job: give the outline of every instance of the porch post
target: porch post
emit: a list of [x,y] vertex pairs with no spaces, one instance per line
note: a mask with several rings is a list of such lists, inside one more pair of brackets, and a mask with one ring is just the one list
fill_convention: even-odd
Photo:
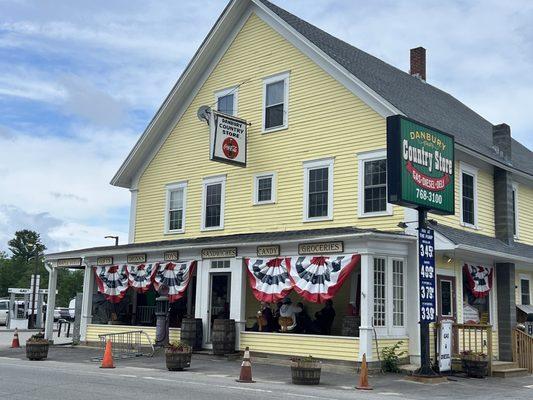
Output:
[[83,296],[81,313],[80,334],[80,339],[82,342],[86,341],[87,326],[92,322],[92,304],[94,285],[94,276],[92,267],[85,263],[84,277],[83,288]]
[[499,358],[500,361],[513,361],[512,348],[512,332],[516,324],[515,278],[515,264],[511,263],[497,263],[495,267],[496,271],[497,305],[497,314],[498,318],[497,325],[498,330]]
[[359,340],[359,360],[361,360],[365,352],[367,361],[373,361],[373,330],[372,325],[374,305],[374,296],[373,257],[367,254],[363,254],[361,257],[361,305],[360,309],[361,317]]
[[236,323],[236,349],[240,349],[240,332],[244,330],[246,321],[245,313],[246,307],[246,296],[245,277],[243,265],[243,257],[236,257],[232,262],[231,292],[230,307],[230,318],[234,319]]
[[56,268],[52,266],[49,271],[48,293],[47,300],[46,316],[45,333],[45,338],[49,340],[53,340],[53,334],[54,312],[56,299],[57,277],[58,273]]

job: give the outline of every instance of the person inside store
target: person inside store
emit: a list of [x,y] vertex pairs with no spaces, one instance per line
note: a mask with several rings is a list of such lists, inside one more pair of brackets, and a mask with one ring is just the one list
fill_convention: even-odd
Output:
[[301,311],[296,314],[296,324],[295,333],[308,333],[306,334],[314,333],[313,324],[312,320],[307,311],[307,310],[302,302],[298,302],[296,306],[301,310]]
[[302,311],[302,309],[292,304],[292,300],[288,297],[283,299],[283,304],[280,309],[280,313],[279,324],[282,332],[295,332],[295,328],[297,327],[296,314]]
[[276,309],[273,314],[273,331],[279,331],[281,327],[280,327],[279,323],[280,313],[281,308],[283,304],[284,303],[280,301],[276,303]]
[[275,330],[275,326],[274,317],[269,303],[261,301],[261,309],[257,313],[257,321],[251,329],[252,331],[271,332]]
[[333,307],[333,300],[329,299],[325,301],[325,305],[323,309],[315,313],[315,318],[316,318],[314,322],[315,328],[319,334],[326,335],[331,335],[331,329],[335,315],[335,311]]

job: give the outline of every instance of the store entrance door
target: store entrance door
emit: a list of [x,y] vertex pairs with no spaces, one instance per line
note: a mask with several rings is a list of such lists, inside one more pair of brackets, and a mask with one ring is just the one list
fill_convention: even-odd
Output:
[[215,319],[229,319],[230,311],[230,299],[231,277],[231,273],[210,273],[210,290],[209,292],[210,296],[208,314],[208,328],[207,343],[212,343],[211,338],[213,323]]

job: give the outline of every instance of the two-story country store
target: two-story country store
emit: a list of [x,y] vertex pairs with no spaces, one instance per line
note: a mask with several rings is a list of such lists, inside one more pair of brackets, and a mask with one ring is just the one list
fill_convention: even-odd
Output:
[[[169,288],[171,337],[179,337],[181,320],[187,315],[202,319],[203,348],[210,348],[214,319],[234,319],[237,326],[237,349],[248,346],[255,352],[284,355],[312,355],[318,358],[359,362],[365,352],[369,361],[377,361],[380,349],[398,342],[414,364],[420,359],[416,211],[387,203],[386,119],[400,114],[454,136],[455,215],[429,215],[436,236],[436,298],[438,319],[449,318],[458,323],[490,325],[492,341],[480,343],[486,348],[491,342],[493,358],[507,361],[512,358],[511,333],[516,323],[516,306],[530,305],[533,286],[533,153],[512,138],[508,124],[494,125],[450,95],[427,82],[425,49],[411,49],[411,71],[404,72],[338,39],[265,0],[231,0],[111,182],[131,192],[130,244],[74,250],[45,256],[51,271],[47,334],[50,338],[57,269],[76,266],[85,270],[81,327],[82,341],[97,342],[99,334],[141,328],[154,336],[156,291],[164,284]],[[272,320],[263,328],[256,312],[271,308]],[[292,320],[281,327],[282,317]]]

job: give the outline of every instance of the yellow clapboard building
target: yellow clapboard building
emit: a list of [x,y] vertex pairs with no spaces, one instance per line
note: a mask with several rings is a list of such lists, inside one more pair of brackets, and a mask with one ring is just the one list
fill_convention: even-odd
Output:
[[[216,349],[222,321],[231,321],[235,350],[249,346],[253,351],[273,356],[312,355],[322,359],[360,362],[364,353],[369,362],[378,362],[382,348],[401,342],[397,350],[413,364],[420,361],[417,211],[387,202],[387,117],[402,115],[455,137],[455,214],[445,216],[429,213],[429,225],[435,232],[436,266],[435,321],[450,319],[456,324],[454,352],[472,348],[504,361],[512,360],[512,335],[518,311],[530,312],[533,271],[533,157],[530,151],[511,137],[509,125],[494,125],[426,79],[425,48],[411,49],[411,71],[402,71],[338,39],[265,0],[231,0],[110,183],[131,191],[130,244],[68,251],[45,256],[52,269],[49,292],[53,292],[57,268],[76,267],[85,269],[81,330],[82,341],[99,341],[99,335],[142,329],[155,338],[157,296],[169,295],[172,338],[189,335],[193,325],[201,337],[201,348]],[[437,350],[432,339],[432,358]],[[302,273],[313,268],[315,275]]]

